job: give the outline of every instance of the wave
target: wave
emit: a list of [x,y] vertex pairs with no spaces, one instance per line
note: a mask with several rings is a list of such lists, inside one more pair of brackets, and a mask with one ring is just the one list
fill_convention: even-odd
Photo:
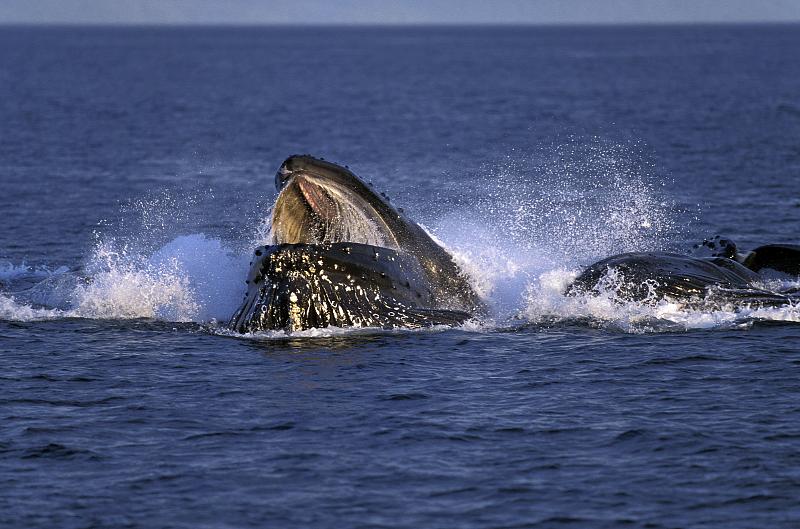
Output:
[[43,265],[35,266],[31,266],[23,262],[19,264],[15,264],[9,261],[0,262],[0,284],[9,282],[18,281],[21,279],[40,279],[63,273],[69,270],[64,265],[53,269]]

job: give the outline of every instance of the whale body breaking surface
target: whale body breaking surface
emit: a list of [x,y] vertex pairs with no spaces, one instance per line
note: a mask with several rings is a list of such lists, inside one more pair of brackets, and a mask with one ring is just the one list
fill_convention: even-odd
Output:
[[[326,327],[417,327],[437,325],[457,325],[486,314],[485,305],[471,285],[469,278],[446,250],[412,220],[345,167],[307,155],[290,156],[277,171],[276,183],[279,193],[271,214],[270,244],[256,248],[247,279],[248,289],[243,301],[229,322],[230,329],[242,333],[276,330],[294,331]],[[611,290],[618,301],[653,302],[666,298],[690,306],[720,306],[732,303],[741,306],[776,306],[800,303],[800,289],[767,289],[762,270],[772,270],[795,277],[800,276],[800,245],[766,245],[741,254],[730,240],[717,238],[698,244],[700,256],[660,252],[634,252],[611,256],[586,267],[565,290],[565,296],[594,295]]]
[[276,185],[280,191],[272,212],[270,245],[256,248],[247,281],[248,289],[243,302],[229,323],[232,330],[243,333],[270,330],[294,331],[320,327],[411,327],[460,324],[482,311],[482,303],[453,257],[414,222],[346,168],[311,156],[292,156],[283,163],[276,176]]

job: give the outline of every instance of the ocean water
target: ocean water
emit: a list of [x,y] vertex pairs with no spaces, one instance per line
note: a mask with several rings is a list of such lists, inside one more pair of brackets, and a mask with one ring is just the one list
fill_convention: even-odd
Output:
[[[691,311],[666,302],[651,306],[617,303],[610,297],[567,299],[560,293],[582,266],[614,253],[632,250],[686,250],[705,237],[722,233],[746,248],[771,242],[800,243],[800,26],[745,26],[518,28],[0,28],[0,527],[390,527],[394,528],[585,527],[798,527],[800,510],[800,308]],[[241,298],[250,250],[265,239],[275,171],[286,156],[304,152],[338,161],[383,190],[455,254],[492,310],[490,318],[458,328],[415,331],[333,330],[234,336],[224,326]]]

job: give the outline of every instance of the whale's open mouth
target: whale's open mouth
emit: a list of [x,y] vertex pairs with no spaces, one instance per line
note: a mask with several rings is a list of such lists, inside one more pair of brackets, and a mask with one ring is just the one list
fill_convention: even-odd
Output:
[[453,258],[421,228],[345,167],[304,155],[288,157],[275,176],[279,193],[271,215],[271,244],[256,248],[247,281],[249,287],[241,306],[230,321],[230,328],[242,333],[273,329],[293,331],[315,327],[415,327],[440,324],[453,325],[464,322],[483,307]]
[[332,174],[322,170],[317,170],[310,164],[295,170],[288,169],[285,163],[279,171],[276,179],[280,192],[272,212],[271,227],[272,244],[327,244],[350,242],[397,249],[399,245],[395,234],[387,221],[387,211],[392,211],[389,205],[361,182],[345,173]]

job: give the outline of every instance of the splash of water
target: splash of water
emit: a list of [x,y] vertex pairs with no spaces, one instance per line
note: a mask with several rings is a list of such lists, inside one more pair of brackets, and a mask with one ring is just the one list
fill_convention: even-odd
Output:
[[545,272],[559,271],[565,279],[583,266],[603,257],[622,252],[664,249],[677,230],[673,203],[666,198],[662,182],[638,152],[629,146],[608,144],[594,140],[587,143],[573,141],[558,147],[554,152],[540,153],[541,158],[515,157],[495,166],[485,168],[476,186],[470,189],[469,207],[451,212],[432,229],[452,250],[462,266],[475,280],[475,289],[485,297],[498,315],[506,317],[524,310],[526,293]]
[[246,256],[236,255],[216,239],[207,238],[203,233],[177,237],[149,256],[130,252],[126,247],[118,248],[111,242],[99,243],[86,270],[91,279],[84,284],[79,284],[73,293],[74,307],[71,312],[75,316],[97,318],[153,318],[171,321],[208,321],[216,319],[225,320],[232,314],[244,293],[244,280],[248,265]]
[[0,293],[0,320],[17,321],[36,321],[57,319],[65,316],[64,312],[58,309],[36,308],[26,303],[20,303],[12,296],[7,296]]
[[584,266],[610,255],[634,251],[656,251],[675,250],[671,242],[685,234],[679,219],[682,214],[667,196],[668,189],[636,150],[626,145],[608,145],[598,140],[580,144],[569,143],[558,148],[554,155],[539,160],[517,157],[495,167],[487,168],[478,189],[469,189],[473,197],[471,207],[451,212],[431,229],[450,249],[461,266],[473,280],[474,287],[487,301],[498,322],[519,319],[537,324],[554,320],[590,320],[593,324],[628,332],[639,332],[749,325],[755,319],[798,321],[800,308],[792,306],[772,308],[722,307],[718,310],[691,309],[674,302],[652,299],[641,302],[628,302],[618,299],[614,282],[623,280],[610,274],[599,295],[565,296],[565,290]]

